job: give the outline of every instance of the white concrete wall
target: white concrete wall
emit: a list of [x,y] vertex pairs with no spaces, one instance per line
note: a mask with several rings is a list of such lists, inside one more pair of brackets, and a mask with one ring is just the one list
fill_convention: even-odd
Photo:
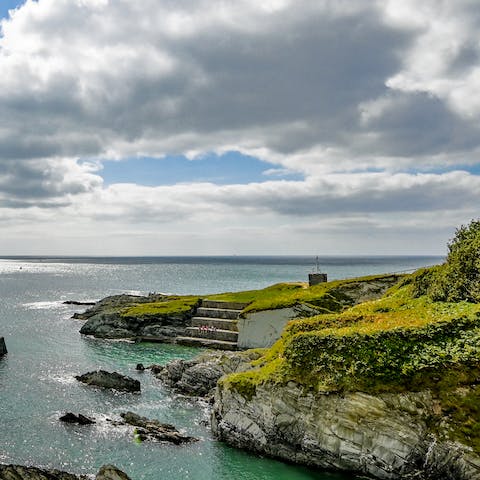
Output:
[[238,340],[238,348],[260,348],[269,347],[279,339],[284,328],[289,321],[297,316],[298,312],[293,308],[282,308],[284,309],[270,310],[250,313],[244,318],[240,318],[237,324],[239,333]]

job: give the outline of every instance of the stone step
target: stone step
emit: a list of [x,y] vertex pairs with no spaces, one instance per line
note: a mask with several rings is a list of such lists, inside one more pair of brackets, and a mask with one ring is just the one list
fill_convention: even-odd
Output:
[[237,331],[237,320],[216,318],[202,317],[192,317],[192,326],[195,327],[206,326],[215,327],[221,330],[226,330]]
[[225,309],[236,310],[243,310],[250,303],[231,302],[217,301],[212,300],[204,299],[201,304],[202,307],[209,308]]
[[232,320],[238,319],[241,310],[227,309],[208,308],[204,307],[200,307],[197,309],[196,316],[199,317],[219,318],[224,319],[234,319]]
[[220,330],[218,329],[214,331],[204,331],[197,327],[187,327],[186,334],[192,337],[196,337],[200,338],[207,339],[236,342],[238,339],[238,333],[230,330]]
[[216,349],[223,350],[237,350],[237,342],[233,342],[216,340],[194,337],[176,337],[176,343],[182,345],[200,347]]

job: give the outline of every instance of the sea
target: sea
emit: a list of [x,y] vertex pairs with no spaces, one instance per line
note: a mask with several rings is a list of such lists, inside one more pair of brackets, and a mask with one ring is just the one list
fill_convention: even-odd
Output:
[[[0,360],[0,462],[60,469],[79,474],[93,475],[103,464],[114,464],[123,470],[134,480],[312,480],[343,480],[359,478],[353,475],[319,471],[251,454],[228,446],[214,438],[208,425],[209,407],[204,402],[175,394],[147,371],[142,373],[135,370],[135,364],[164,364],[173,359],[189,359],[199,353],[199,349],[181,346],[104,340],[84,337],[79,334],[81,322],[71,318],[74,312],[82,311],[84,307],[65,305],[66,300],[93,301],[119,293],[146,294],[152,292],[205,295],[220,292],[259,289],[278,282],[306,281],[309,274],[318,268],[314,257],[124,257],[120,258],[80,257],[0,257],[0,337],[4,335],[9,353]],[[421,267],[442,263],[443,257],[407,256],[379,257],[319,257],[318,265],[332,280],[379,273],[410,272]],[[116,426],[114,421],[125,410],[176,425],[181,431],[199,438],[198,442],[183,446],[135,441],[130,427]],[[125,374],[140,379],[142,386],[142,394],[115,393],[87,387],[76,381],[73,376],[100,368]],[[97,422],[91,426],[64,425],[58,419],[66,410],[94,417]]]

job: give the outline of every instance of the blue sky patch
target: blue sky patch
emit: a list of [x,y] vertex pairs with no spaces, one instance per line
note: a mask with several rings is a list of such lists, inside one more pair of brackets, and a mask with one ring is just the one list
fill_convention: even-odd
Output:
[[98,173],[103,178],[106,185],[117,183],[133,183],[148,186],[171,185],[179,183],[198,182],[207,182],[219,185],[234,184],[245,184],[279,179],[302,180],[303,175],[295,173],[284,173],[269,175],[264,173],[269,170],[275,169],[274,165],[260,160],[254,157],[244,155],[238,152],[228,152],[222,155],[208,154],[194,160],[190,160],[183,156],[169,156],[162,158],[152,158],[148,157],[132,158],[120,161],[102,161],[103,167]]
[[8,16],[8,11],[17,7],[25,3],[24,0],[1,0],[0,3],[0,19],[3,18],[7,18]]
[[428,173],[440,175],[455,171],[463,171],[467,172],[472,175],[480,176],[480,163],[473,164],[466,164],[452,165],[444,167],[435,167],[420,169],[408,169],[404,172],[410,174],[423,173]]

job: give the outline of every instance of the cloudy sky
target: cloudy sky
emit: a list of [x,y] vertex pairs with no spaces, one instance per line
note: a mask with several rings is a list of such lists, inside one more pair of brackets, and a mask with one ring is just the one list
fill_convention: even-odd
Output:
[[0,0],[0,254],[174,255],[255,254],[442,254],[456,226],[480,216],[480,8],[477,0],[223,0]]

